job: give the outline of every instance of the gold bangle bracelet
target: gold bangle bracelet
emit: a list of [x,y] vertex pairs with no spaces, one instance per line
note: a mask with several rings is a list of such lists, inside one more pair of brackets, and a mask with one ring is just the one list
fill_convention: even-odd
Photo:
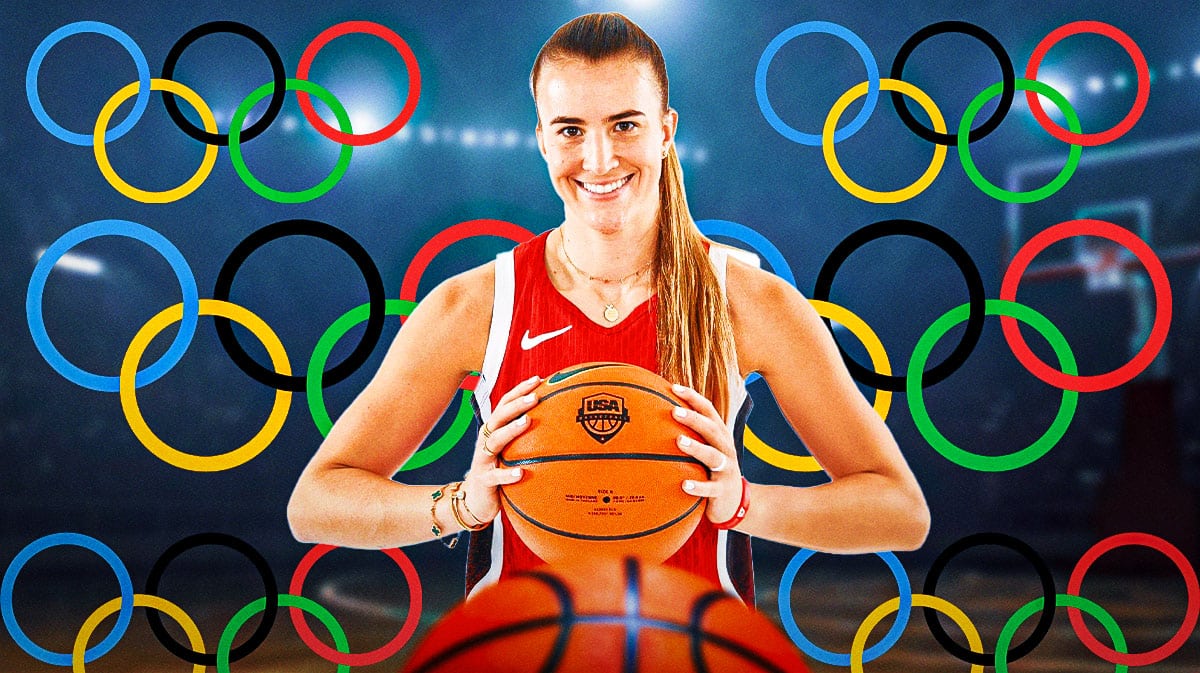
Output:
[[481,528],[485,527],[489,524],[483,521],[478,517],[470,510],[464,495],[462,502],[462,507],[473,520],[477,522],[477,525]]
[[454,486],[453,492],[450,495],[452,513],[456,521],[464,530],[473,531],[479,531],[486,527],[486,524],[481,523],[475,526],[470,525],[463,519],[459,509],[459,502],[465,503],[466,493],[462,489],[462,482],[457,482]]

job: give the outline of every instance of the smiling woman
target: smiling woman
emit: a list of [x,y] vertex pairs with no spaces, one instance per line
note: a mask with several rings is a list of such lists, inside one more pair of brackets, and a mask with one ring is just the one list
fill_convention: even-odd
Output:
[[[676,384],[679,452],[706,467],[706,479],[684,479],[676,487],[708,501],[703,521],[667,563],[717,583],[750,604],[754,599],[749,535],[821,551],[855,553],[916,548],[926,536],[930,519],[923,495],[889,431],[854,385],[827,330],[810,303],[786,282],[739,259],[745,255],[704,239],[689,213],[674,139],[680,116],[670,107],[665,61],[654,40],[624,16],[611,13],[582,16],[561,27],[542,47],[529,78],[538,116],[536,139],[564,213],[561,225],[437,286],[411,315],[372,381],[336,423],[303,473],[289,503],[289,520],[297,539],[358,547],[393,547],[472,530],[467,572],[468,589],[478,589],[542,562],[522,541],[500,509],[499,488],[523,479],[521,468],[501,468],[496,456],[530,426],[527,414],[539,401],[535,391],[544,376],[584,361],[620,361],[652,370]],[[750,404],[743,381],[753,371],[766,378],[786,418],[832,481],[812,488],[751,484],[741,475],[739,443]],[[440,487],[399,484],[391,479],[427,435],[465,377],[476,371],[482,374],[476,393],[481,427],[464,480]]]

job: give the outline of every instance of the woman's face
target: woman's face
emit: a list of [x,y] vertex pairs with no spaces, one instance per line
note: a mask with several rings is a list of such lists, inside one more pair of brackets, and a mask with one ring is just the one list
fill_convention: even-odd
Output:
[[536,102],[538,117],[537,138],[555,189],[564,203],[566,219],[605,233],[614,233],[629,226],[651,226],[657,216],[663,155],[673,139],[678,115],[671,109],[664,114],[660,92],[649,63],[620,55],[593,64],[579,59],[548,60],[543,65],[537,81]]

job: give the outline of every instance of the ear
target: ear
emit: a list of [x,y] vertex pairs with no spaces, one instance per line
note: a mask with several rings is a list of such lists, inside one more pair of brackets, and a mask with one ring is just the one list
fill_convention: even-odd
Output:
[[663,144],[662,148],[664,153],[669,149],[674,140],[678,124],[678,114],[676,110],[672,108],[668,108],[667,112],[663,116],[663,123],[662,127],[663,135]]
[[535,138],[536,138],[539,151],[544,160],[546,159],[546,152],[540,120],[539,122],[535,127]]

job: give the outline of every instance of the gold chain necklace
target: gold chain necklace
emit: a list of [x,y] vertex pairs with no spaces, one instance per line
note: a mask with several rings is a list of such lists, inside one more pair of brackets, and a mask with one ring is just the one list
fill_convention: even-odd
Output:
[[[565,236],[560,229],[560,247],[564,257],[572,269],[582,276],[586,277],[589,282],[599,282],[605,284],[618,284],[624,287],[625,282],[641,274],[649,268],[652,260],[648,262],[639,269],[619,279],[615,279],[593,276],[577,266],[570,257],[566,250],[565,243]],[[605,320],[611,323],[617,322],[620,316],[614,302],[608,299],[593,285],[588,285],[605,305],[603,313]]]

